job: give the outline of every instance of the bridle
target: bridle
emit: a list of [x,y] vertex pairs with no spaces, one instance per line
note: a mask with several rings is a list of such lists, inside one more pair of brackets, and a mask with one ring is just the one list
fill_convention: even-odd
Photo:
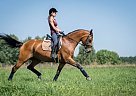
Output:
[[92,36],[89,34],[86,40],[85,44],[81,44],[86,48],[88,48],[86,47],[90,45],[89,38]]

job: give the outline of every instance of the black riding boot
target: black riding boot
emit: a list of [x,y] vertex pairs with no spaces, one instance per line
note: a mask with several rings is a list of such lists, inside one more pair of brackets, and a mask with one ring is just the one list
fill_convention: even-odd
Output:
[[55,62],[55,58],[58,57],[56,55],[56,51],[55,47],[52,47],[51,56],[51,57]]

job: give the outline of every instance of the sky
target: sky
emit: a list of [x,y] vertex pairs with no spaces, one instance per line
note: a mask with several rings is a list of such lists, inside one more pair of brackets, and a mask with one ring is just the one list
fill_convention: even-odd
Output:
[[[43,37],[47,34],[50,34],[50,32],[47,19],[48,17],[48,10],[53,7],[55,7],[58,11],[56,18],[58,25],[66,34],[73,31],[77,29],[84,29],[89,30],[93,29],[94,39],[93,44],[96,51],[96,52],[102,49],[105,49],[116,52],[121,56],[136,56],[136,42],[135,44],[136,38],[136,0],[0,0],[0,33],[13,34],[15,34],[18,38],[19,36],[19,40],[23,40],[27,38],[29,36],[33,38],[37,36]],[[78,54],[78,46],[74,55]]]

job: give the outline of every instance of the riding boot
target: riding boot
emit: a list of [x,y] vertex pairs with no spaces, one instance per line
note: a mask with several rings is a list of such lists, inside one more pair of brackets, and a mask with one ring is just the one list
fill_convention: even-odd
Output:
[[54,56],[56,60],[57,57],[57,47],[55,47],[54,50]]
[[51,58],[55,61],[56,56],[56,52],[54,47],[52,47],[51,56]]

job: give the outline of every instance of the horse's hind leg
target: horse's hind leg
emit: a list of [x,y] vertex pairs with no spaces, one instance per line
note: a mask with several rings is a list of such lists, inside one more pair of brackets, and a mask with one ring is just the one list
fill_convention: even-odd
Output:
[[34,68],[39,62],[40,64],[40,60],[36,59],[37,58],[32,58],[32,60],[31,64],[26,67],[37,75],[40,80],[41,78],[41,73]]
[[24,61],[20,60],[18,60],[17,64],[13,67],[9,76],[8,80],[12,80],[12,79],[14,75],[14,74],[17,70],[18,69],[23,65]]
[[21,49],[19,56],[19,58],[16,65],[13,67],[9,76],[8,80],[12,80],[13,77],[15,72],[27,61],[32,57],[32,56],[31,52],[26,51],[22,50]]

